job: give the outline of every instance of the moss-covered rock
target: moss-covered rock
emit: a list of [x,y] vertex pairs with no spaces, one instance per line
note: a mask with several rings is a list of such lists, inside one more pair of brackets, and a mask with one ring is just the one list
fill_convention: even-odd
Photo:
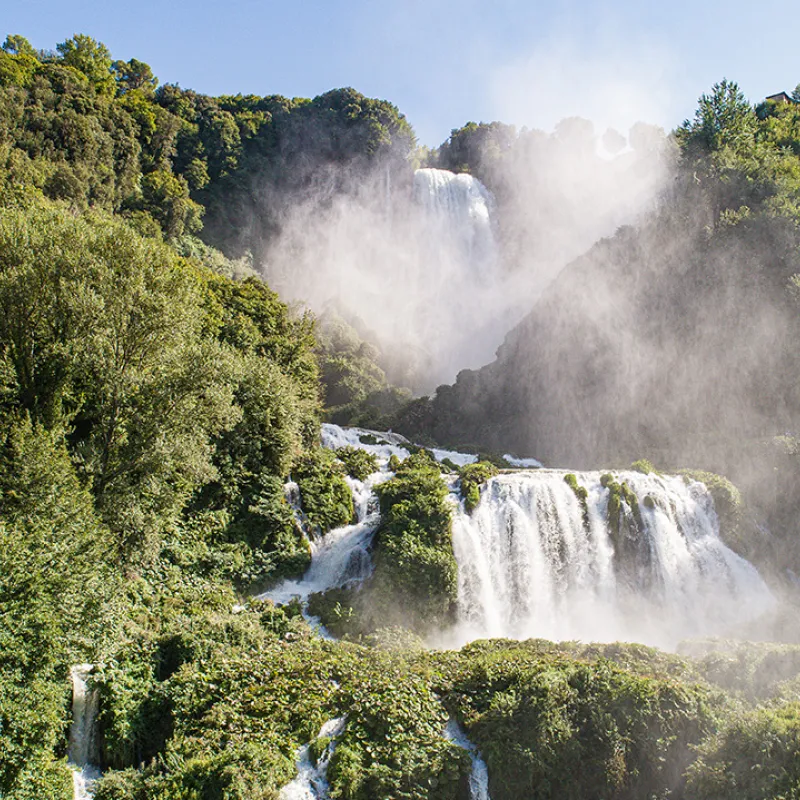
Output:
[[643,474],[649,474],[653,473],[658,474],[658,472],[650,461],[646,459],[640,459],[631,463],[631,470],[639,472]]
[[583,486],[579,485],[577,477],[574,473],[568,473],[564,475],[564,480],[572,490],[579,502],[581,507],[584,525],[588,530],[589,522],[588,497],[588,490]]
[[705,484],[713,499],[720,526],[720,536],[727,546],[744,557],[755,562],[759,566],[774,566],[772,562],[772,550],[746,506],[738,488],[726,477],[706,471],[685,469],[680,471],[686,481],[698,481]]
[[461,494],[466,512],[471,514],[480,502],[480,486],[499,473],[495,465],[487,461],[479,461],[462,466],[459,471]]

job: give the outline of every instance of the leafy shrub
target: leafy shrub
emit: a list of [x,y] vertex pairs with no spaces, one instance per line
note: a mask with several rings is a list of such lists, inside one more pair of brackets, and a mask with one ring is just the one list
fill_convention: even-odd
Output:
[[300,489],[301,503],[310,523],[323,533],[351,522],[354,515],[354,509],[351,490],[343,477],[343,467],[331,451],[321,448],[317,448],[300,459],[293,471],[293,475]]
[[362,449],[349,446],[336,449],[336,457],[344,464],[348,474],[353,478],[357,480],[364,481],[371,474],[377,471],[378,465],[376,456]]
[[697,800],[728,800],[735,797],[751,800],[768,800],[800,797],[800,704],[795,702],[772,708],[766,708],[740,715],[700,747],[698,760],[688,768],[688,789]]
[[451,510],[447,502],[448,491],[435,460],[422,450],[410,456],[400,464],[394,477],[377,487],[382,517],[375,539],[375,570],[368,584],[360,594],[356,608],[362,616],[362,628],[368,631],[396,623],[422,632],[451,621],[457,596],[457,567],[452,551],[451,526]]
[[469,647],[447,662],[440,674],[448,676],[442,688],[446,704],[456,714],[488,764],[491,796],[499,800],[562,798],[624,798],[663,797],[670,793],[681,796],[684,770],[694,757],[692,748],[712,729],[716,720],[707,689],[632,673],[601,659],[589,663],[551,653],[534,654],[525,644],[488,642],[482,647]]

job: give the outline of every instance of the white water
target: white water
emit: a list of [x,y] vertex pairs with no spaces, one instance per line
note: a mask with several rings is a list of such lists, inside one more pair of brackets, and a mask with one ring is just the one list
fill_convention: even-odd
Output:
[[99,706],[99,696],[97,690],[89,687],[88,682],[93,667],[90,663],[72,666],[70,674],[73,694],[72,709],[72,720],[69,737],[68,760],[73,772],[73,791],[75,800],[88,800],[93,797],[94,782],[100,777],[100,772],[93,762],[97,760],[97,743],[95,739],[95,723]]
[[[574,492],[564,481],[565,471],[540,469],[496,476],[483,485],[480,505],[468,516],[459,500],[457,476],[450,476],[453,505],[453,548],[458,567],[459,622],[434,642],[451,648],[478,638],[490,637],[636,641],[671,649],[683,638],[730,634],[738,624],[757,617],[771,608],[775,600],[754,567],[723,544],[711,496],[703,484],[678,477],[634,472],[613,473],[615,480],[627,483],[638,498],[642,527],[638,530],[631,510],[624,504],[622,534],[610,535],[607,523],[608,490],[601,485],[601,472],[577,473],[578,482],[588,490],[586,515]],[[392,476],[387,467],[390,456],[408,457],[410,443],[400,435],[325,424],[322,430],[323,445],[333,449],[350,445],[376,454],[379,470],[363,482],[349,479],[358,521],[312,541],[312,564],[301,580],[285,581],[264,595],[277,603],[361,581],[371,573],[371,546],[380,518],[374,486]],[[437,459],[449,458],[456,464],[470,463],[476,456],[436,449]]]
[[[600,483],[600,473],[577,473],[578,483],[588,489],[588,526],[584,522],[581,504],[564,480],[564,472],[544,470],[496,476],[483,487],[481,502],[470,517],[460,504],[454,513],[453,546],[459,569],[459,624],[447,643],[456,644],[483,637],[574,639],[594,641],[630,640],[670,648],[683,638],[719,634],[768,610],[775,600],[753,566],[723,544],[712,499],[704,485],[679,478],[635,473],[615,473],[616,480],[627,482],[639,498],[643,527],[641,533],[620,537],[616,546],[606,527],[606,516],[609,492]],[[648,494],[657,507],[648,509],[643,501]]]
[[380,521],[377,499],[373,487],[388,478],[389,474],[377,472],[362,481],[346,478],[353,494],[357,523],[332,530],[325,535],[310,540],[312,555],[311,565],[301,579],[286,580],[259,596],[260,599],[271,599],[277,604],[285,604],[295,597],[305,602],[311,594],[362,580],[371,573],[371,559],[369,551],[374,533]]
[[468,738],[455,719],[451,718],[448,722],[445,731],[445,738],[468,752],[471,761],[472,767],[469,783],[470,795],[470,800],[490,800],[488,785],[488,770],[476,747]]
[[540,468],[544,465],[535,458],[519,458],[505,453],[503,457],[510,465],[522,468]]
[[[376,456],[380,468],[385,469],[392,454],[403,460],[411,453],[406,447],[409,443],[405,437],[391,432],[381,432],[355,427],[344,428],[340,426],[324,422],[321,427],[321,442],[323,447],[334,450],[347,446],[363,450]],[[377,440],[376,444],[371,444],[371,440]]]
[[[378,502],[374,487],[392,476],[387,467],[392,454],[402,459],[410,454],[401,444],[409,444],[402,436],[356,428],[345,428],[330,424],[322,424],[322,446],[333,450],[347,446],[355,447],[374,454],[377,458],[379,469],[364,481],[347,478],[353,497],[356,522],[330,531],[322,536],[309,538],[312,555],[311,565],[300,579],[286,580],[260,595],[259,599],[270,599],[277,604],[284,604],[295,598],[305,603],[311,594],[359,582],[371,574],[372,566],[370,551],[373,537],[380,521]],[[286,486],[286,493],[298,519],[304,519],[298,486],[290,481]],[[377,444],[364,443],[363,438],[379,440]],[[311,620],[317,626],[319,621]],[[303,528],[308,533],[308,525]]]
[[298,775],[288,784],[281,789],[278,800],[325,800],[328,796],[327,769],[336,744],[336,739],[344,730],[346,723],[346,716],[330,720],[323,725],[317,738],[326,737],[331,738],[330,742],[318,759],[316,764],[312,764],[309,753],[310,748],[307,744],[298,749],[297,762]]
[[443,246],[449,247],[455,244],[461,263],[467,265],[473,277],[486,284],[494,278],[497,265],[497,249],[492,228],[491,213],[494,203],[492,195],[478,179],[468,174],[456,174],[446,170],[426,168],[417,170],[414,175],[413,191],[415,200],[427,213],[429,224],[436,229],[437,235],[445,239]]

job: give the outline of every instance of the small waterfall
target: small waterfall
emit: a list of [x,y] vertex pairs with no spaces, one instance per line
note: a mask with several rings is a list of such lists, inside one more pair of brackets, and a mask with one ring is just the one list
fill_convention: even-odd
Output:
[[346,723],[346,716],[330,720],[323,725],[316,739],[324,738],[329,739],[316,759],[316,763],[312,763],[310,745],[305,745],[298,749],[297,762],[298,775],[288,784],[281,789],[278,800],[326,800],[328,796],[327,769],[336,745],[336,739],[343,733]]
[[351,488],[357,519],[357,523],[332,530],[323,536],[311,539],[312,560],[308,569],[301,579],[286,580],[259,596],[262,599],[271,599],[277,604],[288,603],[294,596],[305,602],[311,594],[362,580],[371,573],[370,549],[374,533],[380,521],[377,497],[374,491],[374,486],[386,479],[389,475],[375,473],[364,482],[346,478]]
[[74,800],[87,800],[93,796],[93,785],[100,776],[99,770],[95,765],[99,760],[99,756],[95,722],[99,708],[99,694],[96,688],[88,686],[93,664],[80,664],[72,667],[70,674],[73,694],[72,707],[72,721],[69,737],[68,760],[73,769]]
[[712,498],[703,484],[655,474],[614,473],[614,480],[626,483],[639,500],[637,512],[623,502],[619,511],[619,530],[610,532],[607,521],[610,492],[601,481],[601,473],[577,473],[578,484],[588,490],[584,505],[565,481],[563,471],[541,470],[496,476],[484,486],[480,504],[470,517],[460,504],[454,513],[453,546],[459,569],[459,624],[454,636],[456,644],[480,637],[575,639],[600,641],[629,640],[670,648],[683,638],[722,634],[744,619],[754,618],[770,608],[775,600],[753,566],[722,544]]
[[401,459],[407,458],[411,451],[405,447],[410,444],[404,436],[390,432],[380,432],[368,429],[353,427],[346,428],[330,423],[323,423],[321,427],[321,442],[323,447],[333,450],[348,446],[363,450],[376,456],[380,469],[385,470],[392,454]]
[[448,722],[444,734],[447,739],[468,752],[472,766],[469,782],[470,800],[490,800],[488,785],[488,772],[486,764],[480,756],[475,745],[470,741],[455,719],[451,718]]
[[[358,447],[377,456],[379,469],[364,481],[346,478],[352,493],[357,523],[335,529],[320,537],[311,537],[312,562],[301,579],[286,580],[259,596],[262,599],[271,599],[277,604],[285,604],[295,597],[305,602],[311,594],[361,581],[371,574],[372,566],[370,551],[373,537],[380,521],[378,500],[374,487],[391,477],[387,464],[392,454],[404,459],[410,454],[401,444],[409,442],[399,435],[356,428],[347,429],[331,424],[322,424],[322,445],[333,450],[346,446]],[[285,485],[285,491],[298,519],[304,519],[296,484],[290,482]]]

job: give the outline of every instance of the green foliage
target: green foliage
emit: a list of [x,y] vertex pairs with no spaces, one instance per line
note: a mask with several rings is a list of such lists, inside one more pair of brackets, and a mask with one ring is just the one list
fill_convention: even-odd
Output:
[[82,34],[77,34],[63,43],[57,44],[56,48],[61,57],[62,63],[79,71],[85,75],[94,87],[97,93],[103,95],[112,95],[115,91],[115,83],[111,73],[112,63],[111,54],[106,46],[90,37]]
[[378,470],[378,466],[377,457],[373,454],[369,453],[362,449],[348,446],[346,447],[338,448],[335,452],[338,459],[345,465],[348,475],[357,480],[364,481],[370,475]]
[[800,703],[791,703],[741,714],[701,747],[698,760],[689,769],[688,790],[699,800],[721,800],[733,797],[747,798],[751,800],[767,800],[773,798],[794,798],[800,796]]
[[640,459],[631,463],[631,469],[640,472],[645,475],[653,473],[658,474],[658,472],[650,461],[646,459]]
[[[620,484],[610,473],[606,473],[601,476],[601,485],[608,490],[607,522],[609,530],[618,548],[625,535],[634,536],[637,530],[641,530],[643,523],[637,495],[624,481]],[[626,507],[630,513],[630,520],[626,515],[625,511]],[[634,526],[631,530],[631,521]],[[624,531],[627,526],[627,535]]]
[[25,800],[37,797],[71,798],[69,772],[55,754],[62,750],[66,718],[68,665],[91,657],[108,619],[108,604],[117,585],[111,569],[111,547],[108,535],[95,516],[90,495],[80,486],[62,440],[24,417],[5,419],[0,432],[0,616],[5,622],[0,628],[0,767],[0,795]]
[[581,505],[583,519],[585,527],[588,529],[589,525],[588,497],[588,491],[586,487],[578,485],[577,476],[573,473],[568,473],[564,475],[564,480],[572,490]]
[[434,157],[432,166],[437,166],[457,172],[469,172],[482,180],[492,182],[493,171],[514,146],[517,137],[514,127],[499,122],[481,123],[469,122],[461,128],[452,130],[448,141],[439,148]]
[[697,147],[709,151],[717,151],[727,147],[747,146],[755,135],[756,120],[752,107],[746,99],[736,83],[724,79],[719,83],[713,85],[710,95],[703,94],[699,100],[698,108],[692,121],[685,121],[678,131],[679,140],[684,147],[690,148]]
[[458,471],[460,480],[461,494],[466,512],[471,514],[480,502],[480,489],[481,485],[497,474],[497,468],[488,461],[479,461],[462,466]]
[[782,644],[763,642],[746,642],[718,640],[713,639],[687,642],[682,644],[681,651],[694,657],[697,671],[707,681],[743,698],[749,703],[772,701],[782,696],[782,692],[787,688],[791,691],[792,682],[800,676],[800,646],[793,644]]
[[460,797],[459,789],[469,768],[469,758],[454,745],[445,741],[442,733],[447,718],[423,673],[407,666],[399,656],[374,651],[369,666],[349,675],[341,690],[344,707],[349,709],[347,726],[334,752],[328,771],[332,797],[350,800],[370,800],[377,797],[426,798],[433,800],[455,800]]
[[225,382],[229,368],[224,353],[213,343],[202,339],[203,315],[196,283],[167,247],[138,236],[122,222],[99,216],[75,217],[56,207],[41,205],[28,210],[0,209],[0,304],[3,310],[0,332],[19,383],[16,403],[48,426],[71,426],[70,443],[83,475],[90,481],[100,510],[126,547],[138,546],[179,511],[195,487],[212,477],[208,437],[228,425],[232,415],[231,394]]
[[451,511],[447,502],[448,490],[435,460],[422,451],[411,455],[398,466],[394,477],[377,487],[382,515],[381,524],[376,534],[375,569],[366,601],[371,618],[380,624],[370,624],[371,628],[384,627],[388,624],[400,624],[420,632],[444,625],[452,618],[457,594],[457,568],[452,551],[451,528]]
[[[686,481],[694,480],[705,484],[713,499],[720,525],[720,536],[729,547],[747,558],[759,557],[755,552],[762,549],[755,530],[756,526],[749,516],[739,489],[725,477],[714,473],[698,470],[680,470]],[[761,552],[762,559],[765,554]]]
[[140,207],[157,221],[168,238],[177,239],[186,233],[195,233],[202,227],[201,218],[204,212],[202,207],[190,199],[187,181],[181,176],[176,176],[165,170],[156,170],[142,177],[141,187],[142,193]]
[[537,654],[531,644],[499,643],[478,643],[465,649],[446,671],[445,697],[488,763],[492,798],[633,798],[665,796],[670,792],[682,797],[682,773],[693,757],[693,748],[716,721],[709,693],[698,687],[628,672],[601,658],[590,663],[557,655]]
[[354,515],[352,493],[343,476],[343,466],[331,451],[321,448],[317,448],[301,458],[295,466],[292,473],[299,486],[303,509],[310,523],[322,533],[350,523]]

